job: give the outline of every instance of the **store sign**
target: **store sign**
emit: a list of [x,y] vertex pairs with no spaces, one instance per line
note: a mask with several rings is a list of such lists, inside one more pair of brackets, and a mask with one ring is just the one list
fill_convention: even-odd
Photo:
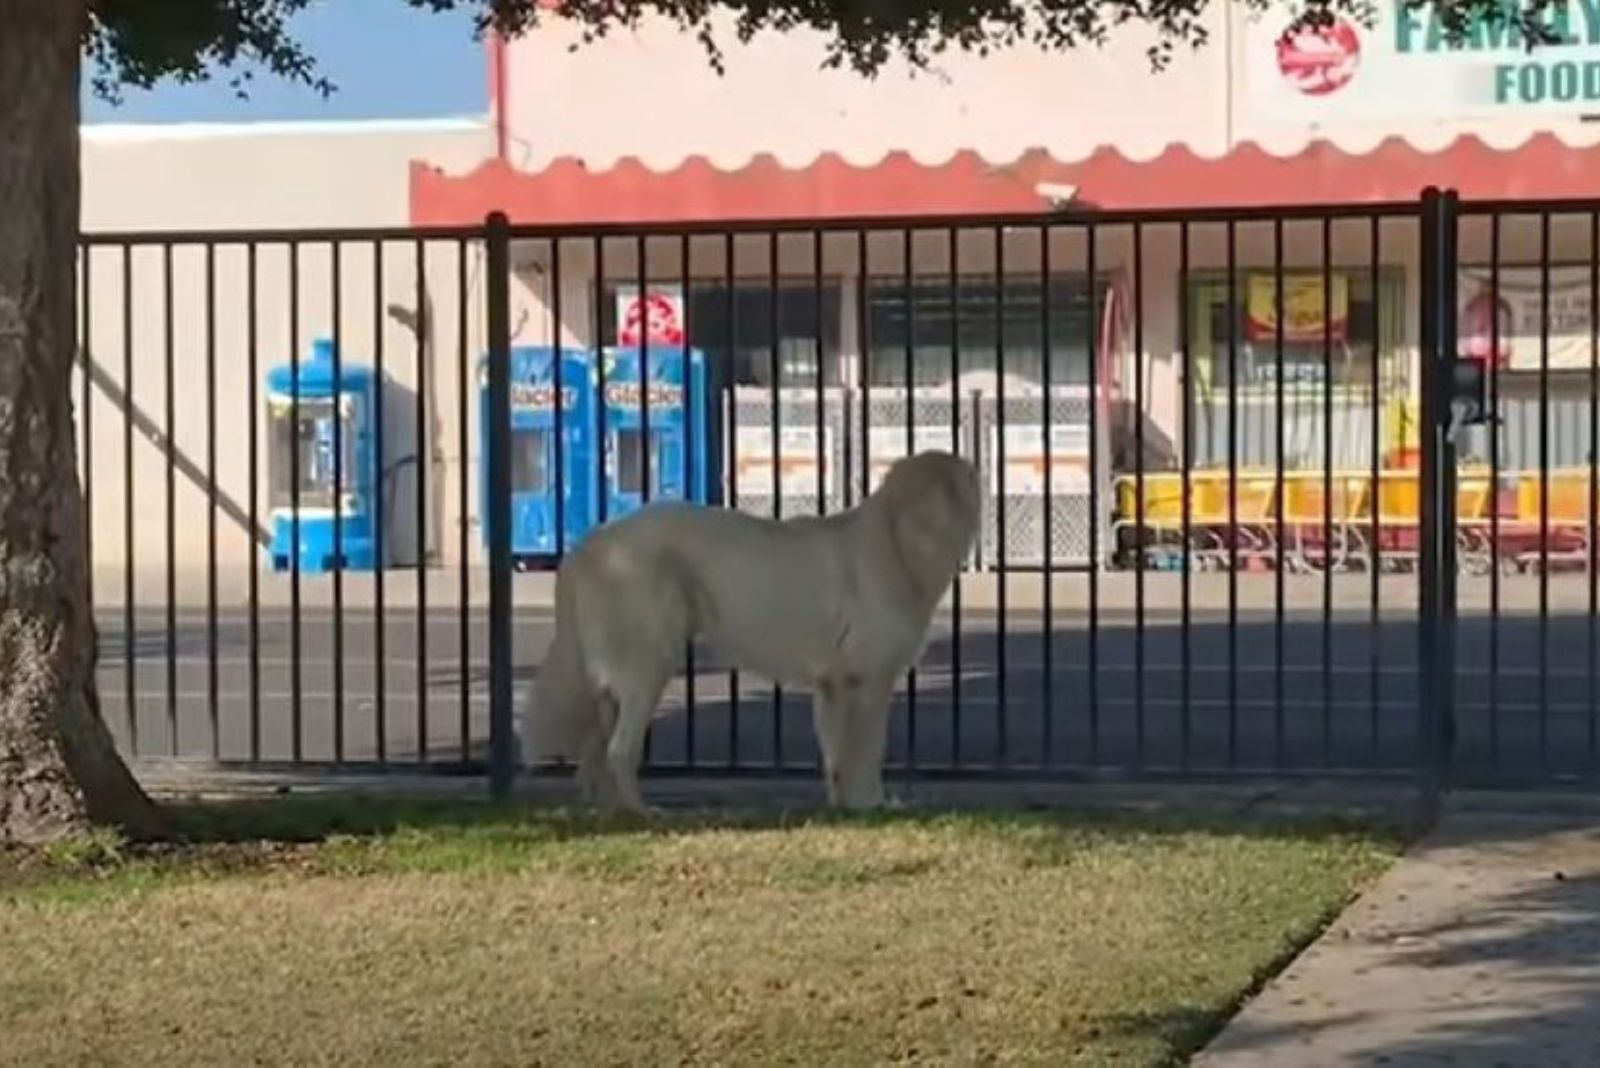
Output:
[[[639,384],[631,381],[606,382],[604,394],[606,404],[612,409],[637,410],[645,407]],[[680,386],[664,382],[652,382],[648,391],[648,408],[652,410],[673,410],[682,406],[683,392]]]
[[[1284,313],[1283,340],[1292,342],[1321,341],[1326,330],[1329,340],[1339,342],[1347,338],[1349,319],[1349,280],[1346,274],[1334,272],[1325,280],[1321,272],[1286,274],[1282,277],[1281,298]],[[1278,337],[1277,317],[1280,295],[1278,277],[1271,273],[1254,273],[1248,277],[1246,335],[1252,341],[1276,341]]]
[[[520,410],[543,411],[553,410],[555,406],[556,392],[552,383],[528,383],[513,383],[510,387],[510,403],[512,408]],[[563,384],[560,394],[563,411],[570,411],[577,402],[576,393],[572,386]]]
[[1520,3],[1505,3],[1498,18],[1485,9],[1471,19],[1459,44],[1451,44],[1432,4],[1409,9],[1401,0],[1380,0],[1370,28],[1346,15],[1335,15],[1330,26],[1289,30],[1299,6],[1275,6],[1248,16],[1245,35],[1245,104],[1257,119],[1317,125],[1329,122],[1405,118],[1464,119],[1600,112],[1600,0],[1555,0],[1541,17],[1553,35],[1552,42],[1529,49],[1526,35],[1513,22]]
[[[815,496],[819,482],[819,460],[817,428],[813,426],[782,427],[777,440],[776,456],[771,428],[766,426],[738,426],[735,438],[735,492],[742,497],[771,496],[775,481],[783,498]],[[835,473],[831,463],[824,463],[821,473],[825,495],[833,494]],[[824,427],[822,449],[824,459],[832,458],[832,429]]]
[[641,299],[639,287],[623,285],[617,288],[617,344],[621,346],[638,346],[646,342],[652,346],[681,346],[685,343],[684,302],[681,286],[648,286]]
[[1538,267],[1501,267],[1494,273],[1487,267],[1463,267],[1458,273],[1458,347],[1460,356],[1487,361],[1514,371],[1536,371],[1545,365],[1554,370],[1589,369],[1593,356],[1593,330],[1590,270],[1585,266],[1553,266],[1548,269],[1548,299],[1544,295],[1544,270]]

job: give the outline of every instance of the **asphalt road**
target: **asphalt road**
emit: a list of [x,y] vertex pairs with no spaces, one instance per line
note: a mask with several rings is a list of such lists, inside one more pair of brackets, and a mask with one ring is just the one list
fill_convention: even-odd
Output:
[[[1048,631],[1038,610],[973,611],[941,616],[914,684],[897,695],[889,759],[931,769],[955,765],[1170,770],[1400,770],[1414,761],[1418,716],[1415,625],[1404,609],[1386,604],[1375,627],[1364,605],[1340,605],[1325,614],[1320,601],[1296,594],[1281,616],[1253,595],[1230,629],[1225,605],[1211,598],[1191,606],[1189,626],[1167,598],[1139,613],[1121,597],[1102,603],[1093,629],[1081,605],[1058,610]],[[218,612],[214,652],[204,608],[183,607],[170,625],[164,608],[141,608],[130,633],[120,611],[101,611],[101,708],[125,753],[140,758],[338,762],[455,763],[482,759],[488,734],[485,613],[432,606],[421,628],[413,607],[391,607],[380,630],[370,606],[349,607],[339,628],[325,606],[303,608],[296,640],[291,612],[281,605],[262,606],[254,644],[247,614],[232,606]],[[1545,618],[1523,611],[1496,618],[1464,612],[1459,642],[1460,771],[1466,780],[1546,778],[1586,774],[1596,763],[1596,681],[1591,622],[1582,596],[1560,596]],[[785,692],[779,702],[762,679],[738,678],[736,715],[728,672],[702,654],[696,666],[692,716],[682,680],[669,693],[651,741],[651,759],[665,764],[805,766],[815,762],[807,695]],[[553,628],[548,608],[522,608],[516,617],[515,652],[518,683],[531,679]]]

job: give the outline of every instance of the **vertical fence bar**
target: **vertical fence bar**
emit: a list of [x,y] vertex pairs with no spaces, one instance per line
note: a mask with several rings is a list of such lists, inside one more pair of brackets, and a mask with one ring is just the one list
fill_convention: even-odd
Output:
[[387,764],[387,716],[386,707],[387,653],[386,576],[388,561],[387,503],[392,499],[385,491],[391,468],[387,463],[385,406],[387,387],[385,372],[385,324],[383,303],[385,246],[380,238],[372,242],[372,314],[374,373],[373,449],[368,471],[373,480],[372,533],[375,563],[374,589],[374,738],[377,761],[380,767]]
[[1538,764],[1541,778],[1548,774],[1549,712],[1549,576],[1550,418],[1549,365],[1550,347],[1550,212],[1542,211],[1539,216],[1540,299],[1538,416],[1539,436],[1538,456],[1540,473],[1538,615],[1539,672],[1538,677]]
[[1589,213],[1590,365],[1588,371],[1589,405],[1589,433],[1586,560],[1588,600],[1586,656],[1588,702],[1586,760],[1586,775],[1592,782],[1600,771],[1600,685],[1600,651],[1596,648],[1600,637],[1600,562],[1600,210]]
[[489,556],[488,652],[489,656],[489,784],[491,798],[501,803],[511,796],[514,773],[512,698],[512,665],[510,361],[511,350],[509,222],[502,212],[494,212],[487,217],[485,269],[488,345],[487,390],[488,398],[487,513]]
[[[690,337],[694,337],[694,277],[690,262],[690,235],[683,233],[678,239],[678,263],[683,274],[683,343],[677,353],[683,361],[683,486],[686,496],[692,496],[696,480],[694,476],[694,375],[690,360]],[[694,641],[691,637],[683,646],[683,697],[686,707],[683,716],[683,764],[694,768]],[[709,441],[700,441],[699,449],[711,448]]]
[[566,463],[564,381],[565,344],[562,305],[563,278],[561,266],[561,239],[558,235],[550,241],[551,253],[551,360],[553,443],[551,462],[554,469],[547,472],[546,481],[554,486],[554,522],[555,561],[557,568],[566,553]]
[[599,481],[596,496],[596,525],[604,524],[608,517],[609,508],[610,470],[608,466],[607,415],[604,399],[606,394],[607,364],[604,353],[604,319],[603,310],[606,299],[605,241],[597,234],[592,240],[594,268],[592,330],[592,349],[595,355],[594,369],[595,381],[596,470]]
[[1136,521],[1134,586],[1135,590],[1134,675],[1135,729],[1135,767],[1143,767],[1145,755],[1146,727],[1145,715],[1146,563],[1145,418],[1144,348],[1143,227],[1138,221],[1132,227],[1134,367],[1134,429]]
[[555,509],[555,563],[558,567],[566,554],[566,447],[565,402],[561,396],[567,387],[562,377],[566,354],[566,334],[562,318],[562,238],[550,238],[550,394],[552,417],[555,427],[555,448],[551,450],[554,463]]
[[[92,265],[94,245],[82,244],[79,321],[81,373],[80,390],[80,421],[82,432],[82,474],[80,483],[83,514],[84,559],[88,562],[85,571],[87,598],[93,615],[94,598],[93,501],[93,384],[95,365],[92,353]],[[97,701],[94,707],[97,715],[103,714]]]
[[329,243],[330,267],[330,310],[332,334],[332,408],[333,480],[332,509],[333,519],[332,584],[332,670],[333,752],[335,765],[343,765],[345,756],[344,661],[343,578],[346,566],[344,542],[345,442],[342,407],[344,397],[343,358],[342,271],[343,243],[335,239]]
[[207,700],[212,760],[220,760],[219,669],[217,554],[217,428],[216,424],[217,388],[216,283],[215,242],[207,242],[204,248],[205,354],[206,459],[207,629]]
[[[1322,761],[1325,767],[1332,765],[1332,690],[1333,686],[1332,633],[1333,576],[1335,564],[1333,536],[1334,463],[1334,441],[1332,351],[1332,220],[1325,216],[1322,221],[1321,241],[1322,329],[1324,378],[1322,391],[1323,443],[1323,541],[1321,663],[1322,700],[1321,721]],[[1338,559],[1345,559],[1348,539],[1345,521],[1341,518],[1341,548]],[[1348,501],[1348,493],[1340,495],[1342,503]]]
[[[962,399],[960,385],[960,246],[959,229],[952,227],[947,232],[949,268],[948,297],[950,316],[950,390],[952,443],[957,456],[961,455],[961,421]],[[961,724],[963,677],[962,642],[962,577],[959,568],[951,586],[951,703],[950,718],[951,738],[950,765],[957,768],[961,762]],[[971,462],[978,463],[978,455],[969,448]]]
[[134,361],[133,262],[131,243],[121,245],[122,328],[123,336],[123,388],[126,399],[122,428],[124,504],[123,525],[124,586],[123,626],[124,682],[125,717],[131,755],[139,755],[137,684],[137,658],[136,577],[134,445],[132,412],[135,401]]
[[[1450,396],[1444,395],[1441,415],[1443,431],[1439,441],[1439,565],[1441,629],[1439,642],[1440,662],[1439,686],[1442,694],[1437,748],[1438,782],[1447,784],[1452,771],[1457,724],[1457,609],[1459,572],[1455,536],[1458,526],[1458,473],[1457,452],[1450,422]],[[1439,279],[1439,354],[1451,367],[1451,377],[1440,376],[1440,386],[1449,390],[1458,351],[1457,281],[1459,210],[1459,198],[1453,190],[1441,198],[1442,224],[1440,228]]]
[[176,501],[175,463],[175,315],[173,246],[169,241],[161,244],[162,258],[163,381],[164,385],[163,432],[163,451],[165,456],[164,493],[164,530],[166,563],[165,608],[166,710],[169,756],[179,756],[179,734],[177,678]]
[[457,566],[458,748],[461,764],[471,763],[471,702],[473,675],[470,658],[471,649],[470,538],[469,418],[470,362],[468,325],[469,293],[468,244],[464,238],[456,241],[456,276],[457,498]]
[[1274,515],[1275,545],[1274,596],[1274,767],[1282,770],[1285,760],[1285,657],[1284,653],[1286,601],[1285,592],[1285,481],[1286,447],[1284,341],[1284,222],[1278,217],[1273,224],[1275,407],[1275,470]]
[[994,311],[996,324],[994,378],[995,382],[996,474],[996,598],[997,616],[995,641],[996,651],[996,737],[997,765],[1009,764],[1008,653],[1008,620],[1009,548],[1006,537],[1007,469],[1005,365],[1006,332],[1005,327],[1006,303],[1005,230],[998,226],[993,229],[995,264]]
[[[1489,762],[1491,773],[1499,772],[1500,758],[1501,709],[1499,696],[1501,579],[1500,574],[1501,540],[1499,494],[1501,475],[1501,453],[1499,423],[1489,423],[1491,482],[1490,534],[1491,560],[1489,579],[1488,663],[1489,675]],[[1488,384],[1491,410],[1498,418],[1501,386],[1498,355],[1500,339],[1500,316],[1497,312],[1489,317],[1490,357],[1486,362],[1488,366]],[[1490,287],[1491,307],[1498,310],[1500,295],[1501,228],[1499,211],[1490,211]]]
[[822,230],[812,231],[813,300],[815,369],[815,418],[817,474],[816,479],[817,515],[826,515],[827,509],[826,392],[824,329],[825,306],[823,294],[824,280],[824,243]]
[[1179,226],[1179,267],[1178,282],[1179,346],[1181,402],[1180,471],[1181,509],[1180,644],[1180,769],[1186,771],[1190,764],[1192,741],[1192,562],[1193,521],[1192,508],[1193,425],[1195,416],[1194,371],[1191,347],[1190,272],[1190,225],[1183,221]]
[[863,229],[856,232],[858,277],[857,294],[857,346],[858,352],[857,375],[860,415],[860,478],[859,487],[860,501],[864,502],[871,492],[870,434],[871,422],[871,396],[870,367],[872,359],[871,329],[869,305],[871,292],[870,253],[867,232]]
[[257,543],[257,533],[260,528],[259,505],[258,346],[259,342],[258,301],[258,249],[254,241],[246,245],[246,366],[248,518],[251,543],[247,575],[248,585],[248,683],[249,759],[252,764],[261,761],[260,598],[260,565],[261,547]]
[[1447,780],[1454,737],[1455,456],[1451,436],[1451,362],[1456,358],[1455,331],[1456,199],[1431,188],[1424,194],[1422,228],[1422,393],[1424,430],[1422,464],[1422,530],[1419,596],[1419,658],[1422,719],[1424,731],[1420,778],[1425,801],[1430,809],[1435,807]]
[[[694,334],[691,257],[691,239],[686,232],[680,236],[679,249],[683,311],[683,340],[679,351],[683,369],[681,381],[684,435],[683,456],[683,481],[686,497],[692,499],[697,482],[695,477],[696,421],[690,341]],[[692,770],[696,765],[696,662],[693,638],[685,644],[685,765]],[[700,446],[709,450],[709,441]]]
[[[737,441],[738,435],[737,355],[738,324],[736,280],[736,248],[732,231],[724,233],[723,248],[723,261],[726,302],[726,379],[728,383],[729,415],[726,433],[731,506],[739,509],[739,474]],[[736,667],[730,667],[728,674],[729,698],[728,739],[728,768],[737,768],[740,764],[739,751],[740,676]]]
[[[782,403],[780,349],[781,318],[780,313],[780,239],[777,232],[768,234],[768,291],[769,423],[771,475],[772,513],[774,520],[781,521],[783,492],[781,449],[782,421]],[[783,691],[779,682],[773,681],[771,710],[772,748],[772,767],[779,770],[784,764],[783,749]]]
[[[650,363],[651,334],[650,327],[651,318],[648,285],[648,245],[646,237],[641,233],[635,237],[635,282],[637,289],[639,316],[638,359],[637,365],[639,426],[638,431],[640,490],[641,501],[647,505],[651,499],[651,455],[653,446],[650,430],[649,394],[651,386]],[[642,748],[642,762],[648,766],[652,761],[654,730],[647,727]]]
[[[1055,716],[1053,665],[1054,620],[1053,590],[1055,569],[1054,534],[1053,458],[1052,317],[1052,291],[1053,271],[1049,225],[1040,227],[1040,317],[1042,412],[1042,436],[1044,449],[1043,518],[1044,565],[1043,574],[1043,619],[1041,639],[1042,671],[1042,750],[1040,764],[1047,767],[1053,764]],[[1091,284],[1090,321],[1093,330],[1093,290]]]
[[[1089,450],[1089,537],[1087,685],[1089,732],[1087,757],[1091,768],[1099,763],[1100,726],[1099,615],[1102,557],[1100,508],[1105,505],[1100,496],[1100,434],[1109,430],[1101,422],[1109,416],[1109,408],[1103,411],[1100,402],[1102,390],[1109,392],[1110,384],[1101,380],[1099,372],[1100,325],[1111,304],[1109,289],[1103,295],[1097,271],[1097,229],[1093,223],[1085,224],[1085,271],[1089,297],[1090,321],[1088,332]],[[1108,481],[1106,492],[1112,492]]]
[[1370,394],[1371,398],[1370,443],[1370,542],[1368,558],[1369,598],[1368,648],[1369,658],[1369,756],[1375,761],[1379,754],[1382,692],[1381,577],[1383,571],[1382,514],[1383,497],[1381,451],[1382,315],[1380,309],[1382,291],[1381,264],[1381,217],[1375,213],[1369,220],[1369,269],[1371,289],[1371,327],[1372,333]]
[[[640,488],[642,501],[647,504],[651,498],[651,451],[649,394],[651,378],[650,373],[651,342],[649,324],[647,257],[648,249],[646,238],[641,234],[636,239],[636,282],[640,303],[640,324],[638,373],[639,377],[640,455]],[[649,743],[649,731],[647,733],[646,747]]]
[[290,489],[291,687],[291,749],[293,762],[298,763],[304,759],[303,672],[302,658],[300,518],[301,460],[298,438],[300,430],[300,353],[299,344],[300,322],[300,243],[292,239],[289,244],[289,296],[290,426],[293,439],[290,444]]
[[[562,299],[561,238],[551,239],[551,312],[553,416],[554,440],[552,454],[553,469],[551,481],[554,487],[554,514],[556,559],[558,563],[564,556],[566,548],[566,444],[563,366],[565,351]],[[687,308],[687,285],[685,303]]]
[[426,293],[426,245],[421,239],[413,243],[414,274],[413,325],[415,336],[414,370],[416,382],[414,421],[415,425],[415,517],[415,574],[417,587],[415,628],[416,690],[415,724],[418,764],[429,763],[428,684],[428,602],[427,563],[429,544],[428,474],[431,464],[432,441],[429,435],[427,398],[432,385],[427,357],[429,337],[433,329]]
[[1228,220],[1225,233],[1228,379],[1227,385],[1228,425],[1227,459],[1228,477],[1229,552],[1227,610],[1227,764],[1230,769],[1237,765],[1239,736],[1239,657],[1238,640],[1239,618],[1239,559],[1238,472],[1239,466],[1238,443],[1239,432],[1238,409],[1238,346],[1239,324],[1237,242],[1236,221]]
[[[914,353],[916,318],[914,291],[914,242],[913,231],[908,228],[903,232],[902,258],[905,319],[905,336],[903,378],[904,382],[905,448],[907,457],[915,454],[916,391],[915,384]],[[907,718],[906,766],[910,770],[915,770],[917,745],[917,675],[914,663],[906,672]]]
[[1438,511],[1439,450],[1438,409],[1441,314],[1438,297],[1442,265],[1439,261],[1441,214],[1438,191],[1431,188],[1423,193],[1420,227],[1420,270],[1421,310],[1419,331],[1421,423],[1420,494],[1418,580],[1418,780],[1425,804],[1431,807],[1440,788],[1436,758],[1439,600],[1437,528],[1441,518]]

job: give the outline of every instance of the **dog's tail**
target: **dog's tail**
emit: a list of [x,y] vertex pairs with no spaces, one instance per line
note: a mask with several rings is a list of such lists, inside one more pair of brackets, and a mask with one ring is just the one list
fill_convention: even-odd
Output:
[[558,571],[556,586],[556,632],[536,678],[531,709],[527,710],[523,743],[524,760],[575,758],[577,748],[588,735],[588,728],[597,714],[598,691],[591,680],[583,649],[579,620],[579,607],[575,577],[564,567]]

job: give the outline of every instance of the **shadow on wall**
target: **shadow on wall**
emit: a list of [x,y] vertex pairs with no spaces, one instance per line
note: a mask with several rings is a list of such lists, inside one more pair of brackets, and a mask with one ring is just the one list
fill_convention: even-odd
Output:
[[[439,482],[435,472],[424,487],[418,477],[417,451],[419,402],[417,392],[390,378],[383,384],[383,446],[379,453],[382,517],[390,566],[401,567],[416,564],[424,547],[437,545]],[[272,539],[270,520],[275,483],[271,465],[276,462],[269,428],[261,455],[265,492],[253,521],[247,504],[210,479],[205,468],[167,436],[159,421],[135,403],[119,383],[87,353],[80,350],[80,363],[93,385],[132,426],[135,432],[153,446],[175,472],[211,501],[218,514],[246,535],[263,554],[270,550]],[[419,494],[428,494],[427,507],[419,508]],[[430,403],[424,418],[436,422]],[[430,442],[438,437],[430,432]]]
[[1112,470],[1130,472],[1137,469],[1142,437],[1143,469],[1148,472],[1174,469],[1178,466],[1176,448],[1167,430],[1159,426],[1147,412],[1140,412],[1130,399],[1116,398],[1110,401]]

